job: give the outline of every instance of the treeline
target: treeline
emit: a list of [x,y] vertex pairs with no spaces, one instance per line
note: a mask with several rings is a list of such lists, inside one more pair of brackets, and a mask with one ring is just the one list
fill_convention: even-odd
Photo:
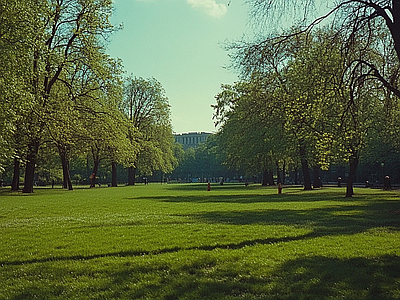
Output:
[[[65,188],[72,189],[73,182],[94,184],[103,182],[115,186],[120,182],[135,184],[135,180],[154,175],[162,181],[166,178],[177,179],[253,176],[263,175],[263,184],[271,184],[274,177],[281,182],[288,173],[301,169],[305,190],[319,185],[320,171],[347,165],[347,197],[353,196],[353,185],[361,165],[364,179],[373,181],[396,166],[400,149],[400,63],[400,7],[396,1],[339,1],[332,4],[330,12],[324,16],[307,23],[308,10],[314,1],[279,1],[249,0],[253,19],[260,29],[253,40],[243,40],[227,45],[233,68],[239,72],[241,80],[231,85],[224,85],[216,98],[214,118],[219,128],[217,134],[198,148],[185,151],[173,139],[168,100],[161,84],[154,78],[124,77],[122,63],[106,55],[107,39],[116,28],[108,21],[112,11],[112,0],[0,0],[0,165],[2,177],[11,180],[13,190],[18,190],[23,179],[23,192],[32,193],[35,183],[61,181]],[[275,20],[291,7],[297,12],[305,7],[305,12],[295,27],[279,33],[266,32],[265,20]],[[367,177],[376,173],[376,178]]]
[[[276,169],[279,178],[282,170],[302,169],[305,190],[318,185],[319,170],[347,162],[347,197],[351,197],[360,160],[365,159],[365,164],[385,166],[384,158],[399,152],[400,110],[399,72],[400,40],[399,31],[400,7],[393,1],[338,1],[328,14],[307,24],[301,19],[297,26],[277,34],[268,33],[265,38],[260,31],[254,41],[240,41],[227,46],[232,58],[232,66],[241,73],[241,80],[232,85],[223,85],[222,90],[216,97],[214,119],[221,126],[216,139],[225,163],[236,168],[242,168],[250,173],[264,173],[264,185]],[[250,1],[254,19],[258,22],[280,16],[279,10],[288,11],[288,6],[278,1],[256,1]],[[301,10],[303,1],[289,1],[291,5]],[[308,4],[303,16],[314,1],[304,1]],[[314,181],[310,175],[312,169],[315,175]],[[324,20],[325,27],[318,25]]]
[[117,185],[117,164],[129,169],[129,184],[134,184],[136,170],[140,169],[143,173],[150,174],[154,171],[171,172],[176,162],[173,153],[173,141],[168,100],[160,83],[154,78],[147,79],[132,77],[124,78],[122,63],[106,54],[107,39],[116,28],[109,22],[112,10],[112,0],[58,0],[6,1],[0,0],[0,9],[0,167],[4,176],[5,169],[12,173],[12,190],[18,190],[23,177],[23,192],[31,193],[37,181],[50,181],[61,179],[65,188],[72,189],[71,164],[83,163],[90,171],[93,185],[101,164],[107,164],[112,174],[111,185]]

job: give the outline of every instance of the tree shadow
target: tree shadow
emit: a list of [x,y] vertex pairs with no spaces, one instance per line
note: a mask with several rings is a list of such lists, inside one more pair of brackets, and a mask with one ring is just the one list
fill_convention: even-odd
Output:
[[361,205],[337,206],[332,206],[309,209],[305,210],[285,209],[269,209],[253,211],[213,211],[196,213],[191,215],[193,218],[202,220],[203,222],[220,223],[236,225],[249,225],[253,224],[276,225],[305,226],[313,230],[313,234],[307,237],[316,237],[328,235],[334,235],[353,234],[363,232],[373,228],[385,227],[395,231],[400,230],[400,201],[370,201]]
[[[220,202],[231,203],[239,203],[246,204],[264,202],[306,202],[329,201],[343,201],[344,197],[335,191],[325,191],[322,193],[317,191],[313,192],[304,192],[301,190],[296,189],[289,191],[287,191],[283,194],[278,194],[266,193],[265,191],[261,190],[251,193],[243,189],[241,193],[229,194],[215,194],[206,191],[201,195],[191,196],[193,195],[179,195],[147,196],[141,196],[124,198],[130,200],[136,200],[140,199],[152,201],[158,201],[176,203],[184,202],[195,203],[216,203]],[[358,196],[358,200],[364,198],[364,196]]]
[[[214,190],[248,190],[264,188],[263,189],[267,188],[260,185],[249,185],[246,187],[244,183],[226,183],[222,185],[218,183],[211,183],[211,189]],[[208,183],[191,183],[187,184],[169,184],[167,185],[168,189],[174,190],[187,191],[191,191],[196,190],[198,191],[207,190],[207,187]]]
[[[398,283],[400,279],[400,257],[391,255],[372,258],[355,258],[343,259],[319,256],[298,258],[286,261],[274,268],[267,268],[263,274],[254,274],[254,269],[245,266],[239,270],[233,260],[221,264],[216,256],[209,255],[200,255],[179,265],[166,261],[149,260],[145,262],[123,261],[110,263],[102,268],[74,270],[71,266],[63,269],[55,265],[44,268],[40,266],[30,272],[55,274],[53,279],[48,281],[46,285],[35,285],[35,281],[26,282],[23,290],[18,290],[8,299],[50,299],[54,298],[63,299],[73,298],[108,299],[277,299],[285,300],[294,299],[378,299],[387,300],[398,299],[400,294]],[[82,283],[73,287],[69,285],[74,281]],[[82,282],[89,283],[86,287]]]

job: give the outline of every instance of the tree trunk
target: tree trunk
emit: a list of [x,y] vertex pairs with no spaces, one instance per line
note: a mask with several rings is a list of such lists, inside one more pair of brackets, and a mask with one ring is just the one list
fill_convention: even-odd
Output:
[[112,162],[111,167],[112,165],[112,179],[111,186],[113,187],[117,187],[117,164],[116,162]]
[[63,188],[66,189],[67,189],[67,178],[66,161],[66,156],[64,152],[59,148],[59,152],[62,165],[63,175]]
[[95,159],[94,161],[94,165],[92,173],[91,177],[92,175],[93,177],[91,181],[91,187],[95,187],[95,179],[97,175],[100,162],[98,159]]
[[92,174],[90,175],[91,183],[90,188],[95,187],[96,179],[100,162],[99,150],[98,149],[95,145],[94,147],[92,147],[93,166]]
[[73,190],[72,182],[71,180],[70,173],[70,169],[69,160],[67,157],[66,162],[67,176],[67,180],[68,190]]
[[353,182],[354,184],[357,169],[359,160],[356,154],[355,156],[350,157],[349,161],[350,169],[348,180],[347,179],[346,196],[347,198],[351,198],[354,194],[353,187]]
[[284,160],[282,171],[282,184],[285,184],[285,177],[286,173],[285,175],[286,171],[286,163]]
[[320,167],[318,165],[314,165],[313,170],[313,188],[319,188],[321,187],[320,174],[319,175],[320,171]]
[[273,186],[275,185],[273,174],[273,172],[268,172],[268,177],[267,175],[268,179],[268,185]]
[[23,193],[33,193],[34,179],[35,169],[37,160],[37,156],[39,148],[39,141],[36,140],[31,142],[28,146],[28,150],[26,166],[25,172]]
[[133,167],[129,167],[128,172],[128,185],[135,185],[136,170],[137,169]]
[[14,158],[14,168],[13,177],[12,181],[11,190],[16,191],[20,190],[19,189],[20,179],[19,180],[20,174],[20,161],[16,158]]
[[72,183],[70,175],[69,161],[67,155],[67,151],[64,149],[60,147],[59,148],[59,152],[62,165],[63,175],[63,188],[70,190],[74,190],[73,189]]
[[267,186],[268,184],[268,173],[269,173],[267,169],[265,170],[264,170],[262,178],[262,186]]
[[280,175],[280,170],[278,162],[276,162],[277,179],[277,181],[278,185],[280,183],[282,183],[281,174]]
[[300,147],[300,154],[302,169],[303,173],[304,185],[304,190],[312,190],[311,183],[311,179],[308,164],[308,162],[306,158],[306,150],[304,146],[302,144]]

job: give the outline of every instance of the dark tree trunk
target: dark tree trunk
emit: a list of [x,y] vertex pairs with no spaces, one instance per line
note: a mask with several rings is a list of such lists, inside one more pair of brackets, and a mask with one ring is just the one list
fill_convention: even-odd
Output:
[[73,190],[72,182],[71,179],[70,174],[70,170],[69,159],[67,159],[66,162],[67,178],[68,191],[69,190]]
[[353,182],[354,184],[357,169],[359,160],[356,154],[349,159],[349,163],[350,167],[349,176],[347,180],[346,195],[346,197],[350,198],[351,197],[354,195],[353,186]]
[[311,183],[311,179],[308,164],[308,162],[306,158],[306,150],[303,144],[300,147],[300,155],[302,168],[303,174],[304,186],[304,190],[312,190]]
[[129,167],[128,172],[128,185],[135,185],[136,172],[136,168],[132,167]]
[[94,178],[91,178],[91,187],[95,187],[95,181],[96,181],[95,179],[97,175],[100,162],[98,159],[95,159],[94,161],[93,172],[92,170],[92,175],[90,175]]
[[67,173],[66,160],[66,156],[64,152],[59,148],[59,152],[62,165],[63,175],[63,188],[66,189],[67,189]]
[[319,175],[320,171],[320,167],[316,165],[313,168],[313,188],[319,188],[321,187],[320,174]]
[[298,178],[298,171],[296,168],[295,173],[295,184],[297,185],[299,181]]
[[111,186],[113,187],[117,187],[117,164],[116,162],[112,162],[111,167],[112,165],[112,179]]
[[99,150],[93,147],[92,149],[93,163],[93,168],[92,173],[90,177],[91,181],[90,188],[95,187],[96,181],[96,177],[97,175],[100,162]]
[[264,170],[262,178],[262,186],[267,186],[268,184],[268,172],[269,174],[268,170]]
[[273,172],[268,172],[268,176],[267,174],[268,180],[268,185],[272,186],[276,185],[275,184],[273,176]]
[[281,174],[280,175],[280,170],[278,162],[276,164],[277,177],[277,181],[278,185],[280,183],[282,183]]
[[64,149],[59,147],[59,152],[62,165],[63,175],[63,188],[70,190],[74,190],[73,189],[72,183],[70,175],[69,161],[67,155],[67,151]]
[[25,173],[23,193],[33,193],[34,179],[35,169],[37,160],[37,156],[39,148],[39,141],[35,141],[31,142],[28,146],[28,150],[26,166]]
[[11,190],[16,191],[20,190],[19,189],[20,179],[20,161],[16,158],[14,158],[14,168],[13,177],[12,181]]
[[286,163],[284,160],[282,171],[282,184],[285,184],[285,179],[286,167]]

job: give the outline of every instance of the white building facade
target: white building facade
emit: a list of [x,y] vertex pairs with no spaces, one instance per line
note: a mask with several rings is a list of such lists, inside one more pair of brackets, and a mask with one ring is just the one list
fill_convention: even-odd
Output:
[[208,136],[212,135],[212,133],[206,132],[188,132],[190,133],[186,133],[174,134],[176,142],[182,144],[184,150],[185,150],[192,147],[193,148],[197,147],[200,143],[204,143],[207,140]]

